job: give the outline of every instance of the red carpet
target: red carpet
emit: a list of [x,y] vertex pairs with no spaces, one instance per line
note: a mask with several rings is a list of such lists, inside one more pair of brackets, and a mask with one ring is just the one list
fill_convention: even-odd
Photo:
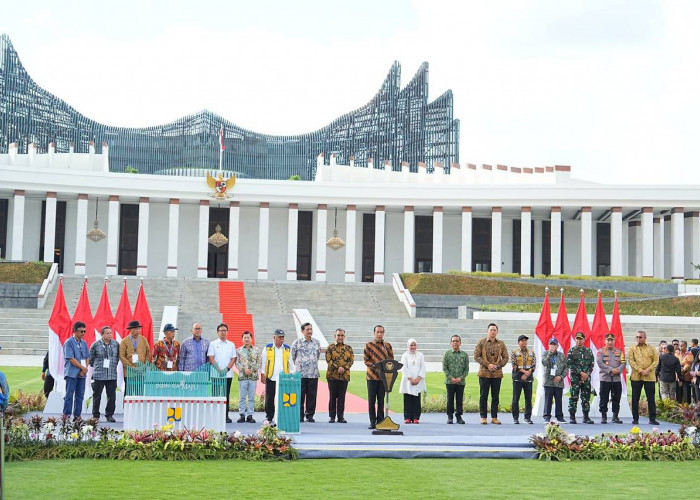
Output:
[[219,281],[219,292],[220,312],[222,313],[223,321],[229,327],[227,339],[235,343],[236,347],[240,347],[243,343],[241,339],[243,331],[250,331],[253,335],[253,344],[255,344],[255,338],[253,326],[253,319],[252,315],[247,313],[244,286],[243,282],[231,281]]

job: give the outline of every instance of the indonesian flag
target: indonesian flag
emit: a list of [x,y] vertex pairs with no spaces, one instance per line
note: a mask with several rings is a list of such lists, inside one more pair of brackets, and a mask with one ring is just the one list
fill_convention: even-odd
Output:
[[124,279],[124,285],[119,305],[113,323],[114,337],[119,341],[127,336],[128,334],[126,327],[133,317],[131,308],[128,297],[126,279]]
[[597,349],[601,349],[605,344],[605,336],[610,332],[602,303],[601,293],[599,290],[598,295],[598,299],[597,303],[591,331],[591,344]]
[[95,340],[95,333],[93,325],[93,317],[87,291],[87,277],[83,283],[81,294],[72,319],[73,324],[80,321],[86,324],[86,332],[83,338],[86,342],[89,348]]
[[137,320],[142,325],[141,334],[145,337],[149,344],[150,349],[152,354],[154,345],[153,342],[153,323],[151,314],[147,303],[142,280],[139,291],[139,292],[134,310],[133,319]]
[[48,324],[49,332],[49,372],[55,380],[55,390],[59,393],[65,393],[64,368],[65,361],[63,350],[63,344],[72,335],[71,318],[67,310],[61,278],[59,282],[54,305]]
[[588,319],[586,312],[586,307],[584,299],[584,293],[581,289],[580,296],[580,302],[577,311],[572,331],[574,335],[578,332],[583,332],[585,336],[585,346],[590,348],[590,338],[591,334],[590,327]]
[[[565,304],[563,289],[562,290],[560,300],[560,304],[554,330],[554,337],[556,337],[560,344],[560,348],[565,357],[566,356],[570,347],[571,341],[571,329]],[[566,391],[570,385],[570,377],[567,375],[564,382],[564,390]]]
[[225,150],[224,139],[224,131],[223,124],[220,129],[219,138],[221,152]]
[[538,392],[544,394],[544,388],[543,384],[544,378],[543,368],[541,362],[543,355],[548,349],[548,344],[554,333],[554,327],[552,323],[548,291],[546,291],[540,316],[536,328],[535,326],[536,339],[534,343],[534,349],[537,361],[537,365],[534,374],[535,377],[538,381]]
[[[624,338],[622,330],[618,302],[617,291],[615,291],[615,297],[612,317],[610,327],[610,333],[615,334],[615,347],[622,350],[626,357],[626,355]],[[623,377],[622,390],[623,398],[627,398],[626,369],[623,373]]]
[[101,337],[101,329],[106,326],[107,326],[114,330],[114,317],[111,310],[107,288],[107,283],[105,282],[100,300],[93,322],[96,339]]

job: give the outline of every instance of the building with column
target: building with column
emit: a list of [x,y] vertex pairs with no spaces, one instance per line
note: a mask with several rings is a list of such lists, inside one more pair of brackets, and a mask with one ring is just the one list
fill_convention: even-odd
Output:
[[[389,162],[339,165],[336,157],[317,156],[314,181],[238,179],[227,198],[217,198],[204,178],[121,173],[109,171],[109,148],[105,143],[100,154],[89,144],[89,153],[56,153],[50,144],[46,154],[38,154],[30,144],[30,154],[0,154],[0,255],[5,259],[57,261],[64,274],[165,276],[348,282],[388,282],[394,272],[446,272],[450,270],[508,272],[524,275],[545,274],[643,276],[662,278],[698,278],[693,263],[700,263],[700,190],[698,186],[603,185],[574,179],[568,166],[528,168],[453,163],[449,171],[436,162],[431,170],[420,162],[414,172],[405,161],[396,170]],[[334,251],[327,243],[336,231],[345,244]],[[86,236],[95,225],[107,234],[96,242]]]

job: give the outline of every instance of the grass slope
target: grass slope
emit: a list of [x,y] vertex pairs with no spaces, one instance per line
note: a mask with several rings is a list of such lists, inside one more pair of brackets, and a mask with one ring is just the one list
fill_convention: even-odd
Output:
[[0,283],[25,283],[40,284],[47,276],[52,264],[41,262],[0,262]]

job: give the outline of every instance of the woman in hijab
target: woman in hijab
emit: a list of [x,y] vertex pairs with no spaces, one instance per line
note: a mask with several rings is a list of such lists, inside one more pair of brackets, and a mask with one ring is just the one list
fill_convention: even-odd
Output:
[[411,338],[407,343],[408,350],[402,356],[400,362],[404,365],[401,369],[402,374],[402,378],[399,392],[403,394],[404,402],[404,418],[406,424],[411,423],[418,424],[420,419],[421,409],[420,394],[426,390],[425,378],[426,372],[426,366],[423,353],[417,351],[417,343],[415,339]]

